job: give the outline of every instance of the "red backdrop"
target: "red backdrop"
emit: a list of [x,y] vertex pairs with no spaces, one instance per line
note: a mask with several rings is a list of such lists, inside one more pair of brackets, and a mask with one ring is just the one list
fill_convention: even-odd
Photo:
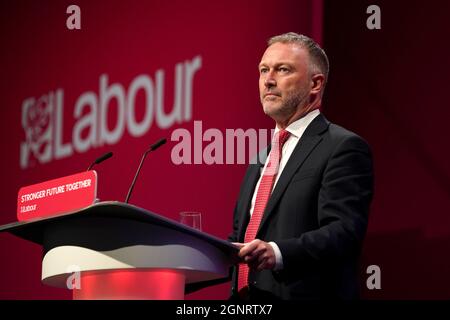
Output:
[[[324,111],[329,119],[355,131],[367,139],[373,149],[375,168],[375,192],[369,224],[368,234],[363,252],[363,266],[375,264],[381,268],[381,290],[366,290],[365,280],[368,276],[363,268],[361,275],[364,297],[374,299],[450,299],[450,259],[448,255],[450,244],[450,174],[448,140],[448,121],[450,114],[448,99],[448,85],[450,81],[450,48],[443,38],[449,29],[447,21],[450,3],[441,1],[415,2],[350,0],[344,6],[335,1],[326,1],[324,7],[324,43],[331,61],[330,81],[325,98]],[[381,10],[381,30],[366,29],[366,8],[372,4],[378,4]]]
[[[272,35],[294,30],[321,39],[321,1],[285,1],[276,3],[284,10],[275,13],[272,1],[77,1],[81,10],[81,30],[67,30],[66,25],[66,9],[72,1],[19,1],[0,4],[1,64],[1,115],[0,136],[3,153],[1,171],[2,180],[0,224],[16,220],[16,198],[19,187],[82,171],[98,156],[108,151],[114,152],[114,157],[96,167],[99,177],[98,197],[102,200],[124,200],[143,151],[161,136],[170,139],[173,130],[184,128],[193,133],[193,120],[202,121],[203,130],[215,127],[225,134],[225,129],[272,128],[272,121],[264,116],[259,103],[257,66],[265,47],[265,41]],[[176,142],[170,142],[148,157],[129,202],[176,220],[180,211],[193,210],[202,212],[204,231],[225,239],[231,229],[232,212],[246,165],[174,165],[171,160],[171,152]],[[44,299],[48,298],[63,299],[72,297],[67,290],[45,287],[40,283],[41,249],[37,246],[8,234],[0,234],[0,298]],[[157,115],[157,100],[162,98],[163,111],[170,115],[176,102],[176,68],[182,68],[183,63],[197,70],[192,77],[192,91],[187,86],[186,68],[181,79],[181,113],[185,114],[188,103],[192,100],[192,116],[183,116],[164,125]],[[228,297],[229,283],[202,290],[187,298],[223,299]],[[147,86],[147,96],[153,96],[151,108],[142,88],[133,92],[133,85]],[[127,124],[131,115],[136,123],[133,132]],[[134,93],[134,113],[128,114],[132,104],[129,100]],[[102,130],[109,131],[110,142],[106,141]],[[158,99],[158,80],[163,89]],[[103,111],[106,129],[101,129]],[[115,92],[120,96],[107,100]],[[81,126],[92,119],[91,125]],[[64,114],[57,120],[62,109]],[[143,125],[147,116],[150,121]]]
[[[114,157],[96,168],[99,174],[99,197],[103,200],[123,200],[142,153],[150,143],[163,136],[168,137],[179,127],[193,132],[193,120],[203,120],[203,129],[272,128],[272,121],[263,115],[258,98],[256,67],[269,36],[288,31],[302,32],[321,40],[321,0],[272,2],[266,1],[166,1],[122,3],[118,1],[78,1],[82,14],[82,30],[70,31],[65,27],[69,2],[17,2],[0,4],[1,126],[0,138],[2,151],[0,224],[15,220],[17,190],[21,186],[84,170],[94,158],[107,151],[114,151]],[[367,8],[372,1],[348,0],[344,5],[335,1],[324,1],[323,43],[331,61],[331,71],[323,111],[329,119],[358,133],[368,140],[374,152],[376,181],[375,194],[362,261],[361,280],[364,297],[374,299],[449,299],[450,260],[447,256],[450,240],[450,171],[447,138],[449,63],[450,52],[444,41],[448,27],[446,23],[450,5],[440,1],[430,1],[426,4],[377,1],[381,9],[381,30],[370,30],[366,28]],[[130,85],[141,75],[146,75],[156,85],[156,71],[164,70],[164,108],[169,114],[174,103],[175,65],[201,56],[201,68],[194,74],[192,96],[192,119],[160,129],[154,116],[149,131],[136,138],[125,129],[118,143],[95,146],[84,152],[74,152],[72,156],[40,164],[32,156],[26,169],[20,167],[20,147],[25,138],[22,122],[22,104],[29,97],[39,98],[60,89],[64,92],[63,143],[72,142],[72,130],[76,123],[73,113],[79,96],[89,91],[99,95],[100,76],[107,73],[109,86],[119,83],[129,95]],[[230,230],[232,210],[246,165],[174,165],[171,161],[172,142],[151,155],[143,168],[131,200],[134,204],[175,219],[182,210],[194,210],[203,212],[203,225],[206,232],[225,238]],[[40,282],[40,247],[6,234],[0,234],[0,298],[70,298],[70,292],[43,286]],[[381,267],[381,290],[367,290],[365,268],[372,263]],[[229,284],[203,290],[187,298],[227,298]],[[136,97],[136,121],[143,121],[146,99],[141,91]],[[108,122],[110,131],[116,126],[117,102],[111,101]]]

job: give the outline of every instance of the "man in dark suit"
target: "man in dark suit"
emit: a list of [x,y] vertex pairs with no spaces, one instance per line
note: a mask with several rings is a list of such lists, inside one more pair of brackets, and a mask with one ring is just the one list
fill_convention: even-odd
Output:
[[232,280],[232,297],[247,299],[353,299],[358,297],[358,260],[367,227],[368,215],[373,192],[373,173],[371,152],[366,142],[357,135],[328,121],[319,111],[329,69],[328,59],[324,51],[311,38],[293,33],[288,33],[271,38],[259,65],[260,75],[259,85],[261,102],[265,113],[275,121],[276,127],[271,147],[260,155],[262,161],[250,165],[243,180],[234,214],[233,231],[228,239],[240,247],[239,255],[243,261],[234,270]]

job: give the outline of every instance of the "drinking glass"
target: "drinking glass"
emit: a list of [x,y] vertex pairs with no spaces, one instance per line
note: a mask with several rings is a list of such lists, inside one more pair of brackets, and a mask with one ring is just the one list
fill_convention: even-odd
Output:
[[180,222],[183,224],[201,231],[202,230],[201,219],[201,212],[185,211],[184,212],[180,212]]

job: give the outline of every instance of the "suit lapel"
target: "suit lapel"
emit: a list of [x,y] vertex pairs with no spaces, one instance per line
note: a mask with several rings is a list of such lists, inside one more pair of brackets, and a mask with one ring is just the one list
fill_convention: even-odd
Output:
[[274,209],[295,173],[314,149],[315,147],[322,139],[321,133],[325,131],[328,127],[329,123],[322,114],[319,114],[311,123],[305,131],[299,142],[298,142],[285,167],[270,197],[258,230],[258,234],[270,216],[274,211]]

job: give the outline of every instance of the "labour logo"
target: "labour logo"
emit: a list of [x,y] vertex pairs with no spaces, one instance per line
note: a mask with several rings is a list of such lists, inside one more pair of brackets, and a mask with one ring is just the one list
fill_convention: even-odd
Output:
[[22,105],[22,125],[25,136],[25,140],[21,145],[21,156],[20,163],[22,168],[25,168],[35,163],[35,159],[42,163],[47,162],[51,159],[52,131],[52,118],[53,110],[52,95],[44,95],[37,100],[34,98],[30,98],[25,100]]

